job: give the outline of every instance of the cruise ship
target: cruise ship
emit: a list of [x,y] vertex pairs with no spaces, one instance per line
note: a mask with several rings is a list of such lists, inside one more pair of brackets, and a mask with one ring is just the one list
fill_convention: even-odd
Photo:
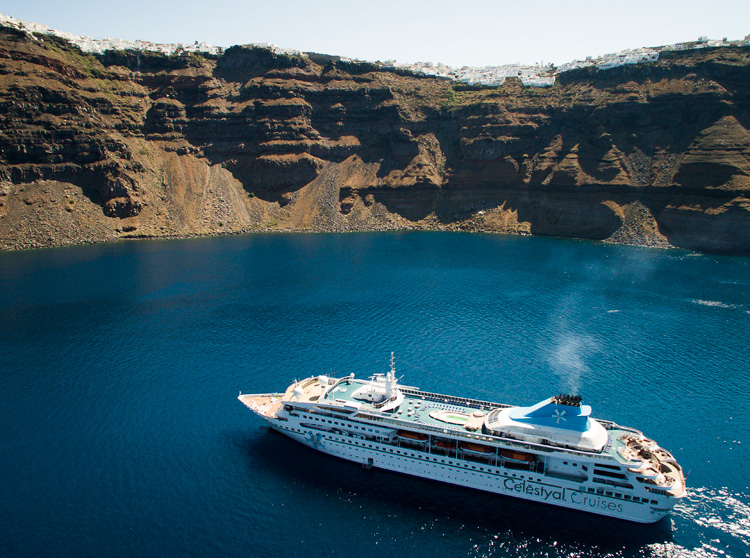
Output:
[[398,384],[392,354],[390,371],[364,380],[351,375],[339,378],[320,375],[294,382],[282,393],[240,394],[239,400],[276,430],[314,449],[369,467],[374,467],[490,492],[641,523],[660,521],[687,492],[683,471],[671,454],[637,430],[591,417],[591,407],[581,404],[581,396],[557,395],[527,408],[423,391]]

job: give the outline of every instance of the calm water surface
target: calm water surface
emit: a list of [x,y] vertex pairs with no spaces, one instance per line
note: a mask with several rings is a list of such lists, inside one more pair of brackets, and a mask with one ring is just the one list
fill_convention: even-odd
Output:
[[[750,260],[550,239],[438,233],[336,235],[270,235],[177,241],[140,242],[0,255],[0,555],[5,556],[556,556],[746,556],[750,551],[750,342]],[[238,392],[282,391],[293,379],[319,373],[368,375],[386,371],[391,350],[406,384],[429,390],[526,405],[560,392],[579,392],[598,416],[641,429],[673,452],[688,473],[689,495],[668,518],[652,526],[641,526],[372,470],[317,453],[268,430],[236,400]]]

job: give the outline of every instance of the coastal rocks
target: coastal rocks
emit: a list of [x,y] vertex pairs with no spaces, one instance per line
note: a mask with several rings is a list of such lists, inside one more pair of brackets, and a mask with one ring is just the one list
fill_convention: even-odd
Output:
[[641,201],[637,200],[621,206],[614,201],[608,200],[602,203],[611,209],[622,221],[622,226],[606,239],[607,242],[621,244],[633,244],[656,247],[666,247],[670,245],[668,240],[659,230],[659,226],[653,214]]
[[114,221],[103,216],[100,207],[90,201],[80,188],[68,183],[41,180],[35,182],[15,185],[7,195],[0,197],[0,249],[23,249],[94,243],[116,240],[118,236],[114,229]]
[[104,214],[109,217],[116,217],[121,218],[132,217],[140,213],[142,206],[138,201],[125,197],[116,197],[118,198],[113,198],[104,203],[103,210]]

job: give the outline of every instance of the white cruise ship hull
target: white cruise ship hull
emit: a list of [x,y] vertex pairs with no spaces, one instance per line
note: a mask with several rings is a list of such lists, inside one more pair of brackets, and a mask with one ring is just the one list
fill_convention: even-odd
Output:
[[303,429],[302,433],[291,430],[289,424],[262,417],[274,430],[318,451],[362,465],[493,493],[518,498],[640,523],[653,523],[666,516],[672,508],[660,509],[650,504],[626,502],[602,495],[591,494],[580,490],[580,484],[558,479],[552,480],[536,475],[483,465],[484,471],[478,471],[479,464],[462,460],[446,458],[446,462],[435,462],[429,454],[420,455],[412,449],[401,449],[396,452],[390,452],[391,446],[342,436],[333,435],[314,430]]
[[363,465],[497,494],[640,523],[653,523],[664,517],[686,492],[683,472],[670,453],[634,429],[590,418],[590,407],[580,405],[579,396],[556,396],[528,408],[431,393],[396,385],[393,367],[387,378],[377,377],[369,381],[344,378],[312,377],[293,384],[284,393],[240,395],[240,401],[269,424],[271,428],[316,450]]

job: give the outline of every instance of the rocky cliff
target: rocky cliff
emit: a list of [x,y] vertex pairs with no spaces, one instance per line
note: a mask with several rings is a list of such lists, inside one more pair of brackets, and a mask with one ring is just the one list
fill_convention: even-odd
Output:
[[105,241],[128,237],[163,237],[273,230],[347,231],[422,228],[551,235],[750,254],[750,48],[703,49],[665,55],[658,62],[604,71],[586,70],[564,73],[550,89],[526,88],[511,78],[500,88],[475,88],[323,55],[289,56],[251,47],[232,47],[219,57],[158,55],[130,52],[87,55],[61,40],[2,28],[0,40],[0,248],[9,249]]

